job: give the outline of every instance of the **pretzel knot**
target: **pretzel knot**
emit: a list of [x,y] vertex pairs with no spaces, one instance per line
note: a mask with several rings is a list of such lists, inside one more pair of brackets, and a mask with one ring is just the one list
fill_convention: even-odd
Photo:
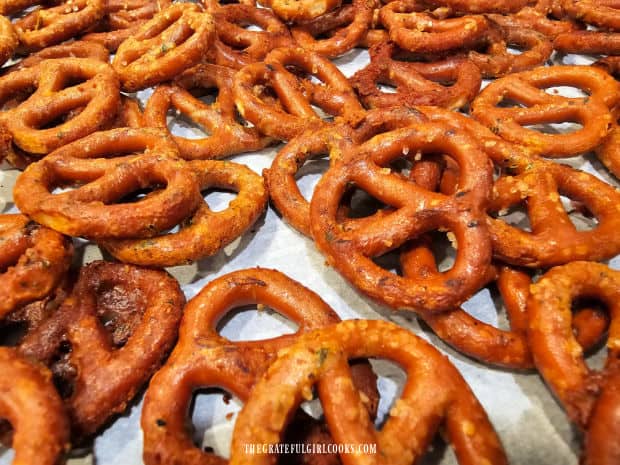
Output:
[[[620,460],[620,453],[614,439],[620,432],[618,417],[620,406],[619,388],[620,384],[620,347],[617,321],[620,314],[620,273],[601,264],[589,262],[574,262],[549,270],[532,288],[528,309],[530,320],[529,337],[537,368],[565,409],[570,419],[586,431],[585,452],[585,463],[589,465],[610,465]],[[583,349],[575,339],[571,326],[572,317],[571,304],[580,297],[595,298],[604,303],[612,319],[607,343],[608,354],[604,369],[599,372],[589,369],[584,360]]]
[[[170,84],[158,86],[148,101],[144,115],[146,125],[163,129],[171,135],[178,147],[182,158],[193,159],[220,158],[239,153],[259,150],[270,143],[271,139],[261,135],[257,129],[244,126],[237,119],[232,89],[234,70],[230,68],[211,64],[201,64],[186,71]],[[175,109],[204,128],[208,133],[207,137],[199,139],[191,139],[173,135],[168,130],[167,116],[170,109]],[[196,97],[196,91],[207,92],[212,89],[217,90],[217,96],[212,104],[208,104]]]
[[[144,460],[147,465],[164,463],[225,464],[225,460],[205,453],[193,444],[186,427],[186,415],[194,390],[206,387],[220,387],[244,401],[248,400],[252,388],[276,357],[279,350],[294,343],[301,334],[330,325],[340,320],[335,312],[316,294],[277,271],[257,268],[230,273],[213,281],[187,304],[181,326],[179,341],[167,363],[152,379],[145,398],[141,423],[144,434]],[[266,305],[283,314],[298,325],[297,333],[259,341],[230,341],[217,333],[217,324],[231,309],[248,304]],[[356,384],[364,393],[368,401],[366,407],[374,417],[377,402],[376,379],[367,364],[358,364],[353,367]],[[304,432],[303,441],[316,436],[320,423],[302,414],[298,427]],[[331,442],[331,438],[322,433],[322,440]],[[313,463],[307,457],[303,463]],[[172,397],[176,402],[169,402]]]
[[[474,117],[501,137],[513,142],[526,145],[548,157],[566,157],[593,150],[607,135],[612,119],[609,109],[616,103],[620,87],[614,79],[602,70],[593,67],[581,66],[556,66],[551,68],[545,67],[503,77],[487,86],[473,102],[472,113]],[[575,122],[581,124],[582,128],[562,134],[549,134],[525,127],[530,125],[556,123]],[[571,98],[549,93],[544,90],[556,86],[570,86],[578,88],[589,94],[587,98]],[[526,106],[499,107],[500,104],[514,102]]]
[[[346,77],[327,59],[315,53],[299,48],[281,48],[273,51],[265,58],[264,63],[256,63],[248,65],[241,69],[234,78],[233,89],[236,105],[242,116],[253,124],[264,134],[284,140],[288,140],[308,129],[315,129],[327,124],[314,110],[313,105],[317,106],[327,114],[338,116],[347,121],[357,121],[363,117],[364,111]],[[322,83],[314,83],[303,73],[319,79]],[[296,68],[302,75],[295,75],[289,68]],[[276,102],[268,93],[273,92],[277,97]]]
[[215,37],[215,26],[212,16],[193,3],[175,3],[155,15],[152,19],[141,26],[138,31],[120,45],[112,64],[119,76],[124,90],[132,92],[172,79],[186,69],[198,64],[205,56],[212,44]]
[[20,43],[24,51],[30,51],[39,50],[51,45],[59,44],[64,41],[70,39],[94,25],[104,14],[104,0],[67,0],[63,3],[49,8],[39,7],[14,23],[15,29],[18,35]]
[[74,439],[81,440],[97,431],[114,414],[124,411],[126,406],[161,363],[176,340],[177,330],[185,300],[178,283],[163,271],[144,269],[127,265],[100,261],[91,263],[81,269],[78,279],[70,295],[54,313],[31,328],[18,346],[19,353],[50,366],[60,388],[73,426]]
[[[239,69],[248,64],[263,60],[267,54],[276,48],[292,45],[292,39],[287,26],[278,19],[270,10],[242,4],[230,4],[218,8],[214,13],[216,23],[217,39],[214,44],[215,52],[215,60],[217,64]],[[248,25],[258,25],[262,30],[247,30]]]
[[[375,444],[378,450],[365,453],[362,447],[353,454],[341,455],[342,460],[354,464],[391,464],[408,465],[416,462],[426,452],[439,425],[443,423],[460,464],[506,464],[507,460],[499,440],[483,409],[457,370],[441,353],[420,338],[396,325],[381,321],[350,320],[301,336],[293,346],[280,351],[279,356],[253,390],[252,395],[237,418],[232,444],[231,465],[261,465],[270,463],[271,456],[264,454],[250,454],[245,451],[247,444],[278,444],[291,412],[304,400],[311,400],[315,384],[329,429],[337,443],[354,445]],[[400,365],[409,376],[401,397],[396,401],[381,431],[377,431],[363,406],[360,394],[352,382],[347,360],[360,357],[375,357],[387,359]]]
[[2,347],[0,351],[0,368],[3,374],[0,384],[0,415],[9,421],[14,429],[12,443],[14,453],[13,464],[26,464],[55,465],[60,464],[68,447],[69,437],[69,424],[62,403],[50,379],[50,373],[43,367],[33,363],[22,357],[14,349]]
[[[86,138],[64,146],[38,162],[31,165],[17,179],[14,191],[14,200],[20,210],[42,224],[69,235],[93,238],[123,238],[152,236],[179,223],[196,209],[202,200],[195,175],[186,163],[176,157],[178,153],[173,142],[157,129],[131,129],[125,128],[96,133]],[[142,189],[156,188],[165,186],[133,203],[118,203],[126,196]],[[56,194],[51,192],[56,186],[81,185],[75,189]],[[104,157],[126,153],[132,154],[123,157],[109,158]]]
[[[0,79],[0,101],[4,106],[4,111],[0,115],[0,119],[12,136],[14,144],[28,153],[42,155],[77,139],[84,137],[101,128],[113,119],[120,103],[118,79],[110,65],[92,59],[72,58],[48,60],[31,67],[12,72]],[[47,128],[42,128],[79,108],[83,110],[65,121]],[[75,85],[68,85],[73,80],[83,81]]]
[[[313,236],[319,248],[327,257],[328,262],[357,287],[373,298],[396,309],[411,310],[426,314],[449,310],[460,304],[481,287],[491,256],[490,236],[486,227],[484,211],[491,188],[491,166],[487,157],[475,139],[468,132],[452,127],[446,123],[422,121],[418,124],[378,134],[349,152],[342,162],[333,164],[318,183],[312,199],[310,213]],[[372,260],[425,233],[437,229],[447,230],[452,233],[458,245],[456,262],[452,268],[438,276],[416,279],[407,279],[382,268]],[[461,168],[457,191],[452,195],[431,192],[417,185],[389,167],[394,161],[407,156],[421,156],[438,152],[448,154]],[[363,190],[390,208],[360,219],[348,219],[342,222],[338,216],[340,201],[351,185]]]
[[25,216],[10,214],[0,215],[0,270],[4,270],[0,274],[0,318],[20,306],[43,298],[53,290],[69,267],[72,256],[73,248],[69,239],[55,232],[31,222]]
[[229,162],[206,160],[189,161],[189,167],[195,172],[200,190],[206,190],[210,188],[231,189],[238,193],[225,210],[213,212],[205,202],[188,218],[183,221],[180,232],[143,239],[108,240],[100,242],[111,254],[121,261],[141,265],[158,267],[180,265],[213,255],[245,232],[259,217],[267,205],[268,196],[262,178],[243,165]]

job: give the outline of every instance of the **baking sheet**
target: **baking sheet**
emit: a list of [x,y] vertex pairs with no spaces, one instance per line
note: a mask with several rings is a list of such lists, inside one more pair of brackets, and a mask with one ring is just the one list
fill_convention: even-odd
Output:
[[[221,275],[237,270],[256,266],[278,269],[318,293],[343,318],[389,319],[401,325],[428,340],[447,355],[464,376],[485,408],[504,445],[512,465],[576,465],[580,448],[578,435],[537,374],[511,372],[487,367],[457,353],[432,334],[429,329],[420,325],[413,314],[395,313],[365,298],[353,288],[334,270],[326,266],[324,257],[318,252],[312,242],[287,225],[270,207],[249,232],[216,255],[192,265],[170,268],[171,273],[180,280],[187,298],[191,298],[208,282]],[[69,464],[126,465],[141,465],[142,435],[139,426],[141,407],[140,397],[126,413],[115,421],[95,440],[92,453],[87,451],[70,460]],[[227,457],[235,416],[240,404],[235,400],[225,403],[220,393],[197,395],[192,418],[197,430],[196,440]],[[273,312],[268,311],[246,311],[228,319],[222,330],[224,335],[233,339],[260,339],[294,331],[292,324]],[[381,395],[379,421],[384,417],[403,384],[405,375],[391,363],[377,362],[374,366],[379,375],[379,388]],[[500,314],[491,294],[485,288],[463,306],[475,316],[486,322],[506,327],[505,318]],[[16,212],[11,200],[12,185],[18,172],[2,165],[0,172],[0,212]],[[270,166],[277,150],[276,146],[256,153],[234,156],[230,160],[245,164],[258,173]],[[317,161],[304,166],[299,184],[306,198],[310,197],[314,185],[327,166],[327,162]],[[335,61],[348,76],[368,62],[367,51],[356,50]],[[615,182],[591,154],[568,161],[571,165],[597,175],[610,182]],[[442,465],[457,464],[452,451],[439,443],[424,461],[425,465]],[[100,249],[83,241],[77,241],[81,259],[88,262],[101,257]],[[213,208],[223,208],[232,197],[228,194],[214,193],[206,198]],[[173,126],[174,133],[188,137],[199,137],[200,133],[178,121]],[[564,63],[588,64],[593,60],[582,57],[568,56],[563,58]],[[11,464],[12,450],[4,450],[0,455],[0,465]],[[610,264],[615,268],[620,268],[620,260],[618,256]],[[141,100],[148,98],[150,91],[137,93]],[[605,354],[601,353],[594,357],[594,363],[600,363]],[[560,88],[560,93],[570,96],[572,89]],[[310,411],[317,412],[316,403],[307,407]],[[559,130],[570,129],[568,124]]]

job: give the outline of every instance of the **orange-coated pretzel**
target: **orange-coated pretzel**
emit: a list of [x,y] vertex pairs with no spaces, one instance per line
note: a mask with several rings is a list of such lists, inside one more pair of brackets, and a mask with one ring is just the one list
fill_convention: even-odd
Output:
[[231,189],[239,193],[224,211],[213,212],[205,202],[190,218],[184,220],[179,232],[145,239],[131,240],[104,241],[100,243],[117,259],[124,262],[159,267],[181,265],[212,255],[241,235],[256,221],[265,208],[268,198],[263,179],[245,166],[229,162],[206,160],[196,160],[189,162],[190,168],[195,172],[201,191],[212,188]]
[[520,10],[528,4],[533,2],[530,0],[449,0],[430,0],[435,7],[446,7],[455,13],[462,14],[473,14],[496,13],[506,14],[516,12]]
[[12,464],[17,465],[26,464],[57,465],[63,462],[69,443],[69,425],[63,405],[51,381],[51,373],[43,367],[35,364],[22,357],[12,348],[0,348],[0,369],[3,375],[0,381],[0,416],[10,422],[14,429],[12,444],[15,453]]
[[[544,64],[553,51],[553,46],[546,36],[534,30],[522,27],[504,26],[496,26],[488,31],[482,51],[473,50],[468,53],[468,57],[480,70],[485,78],[491,78],[527,70]],[[508,46],[518,48],[522,50],[520,54],[509,53]]]
[[[197,208],[202,200],[195,175],[186,163],[176,157],[178,153],[173,141],[162,132],[153,128],[141,129],[126,128],[95,133],[85,138],[62,147],[38,162],[31,165],[17,179],[14,191],[14,200],[20,210],[42,224],[70,235],[99,239],[104,238],[120,238],[152,236],[179,223]],[[134,203],[115,203],[137,190],[163,185],[163,188],[145,196]],[[51,192],[57,185],[84,183],[81,187],[57,194]],[[104,157],[128,153],[133,155],[109,159]]]
[[144,115],[139,101],[133,98],[123,95],[121,98],[121,107],[115,120],[110,124],[109,129],[128,128],[142,128],[147,126],[144,120]]
[[[118,78],[111,67],[106,63],[92,59],[80,58],[65,58],[43,61],[37,65],[12,72],[0,78],[0,102],[9,109],[0,113],[0,118],[12,136],[13,143],[26,152],[36,155],[46,154],[57,148],[100,129],[113,119],[120,103]],[[65,121],[46,128],[41,128],[63,117],[70,117]],[[82,80],[79,84],[67,86],[72,80]],[[75,109],[82,109],[76,116],[70,115]]]
[[[233,4],[220,7],[213,14],[216,24],[217,39],[214,44],[215,52],[215,60],[217,64],[238,69],[250,63],[262,61],[269,52],[276,48],[291,45],[292,39],[286,25],[279,20],[272,12],[267,9],[241,4]],[[245,29],[249,24],[258,26],[262,29],[258,31]]]
[[276,15],[285,21],[291,21],[296,22],[310,20],[314,19],[322,15],[339,7],[342,0],[258,0],[259,3],[272,9]]
[[[562,157],[573,156],[593,149],[606,137],[612,120],[609,110],[617,101],[620,88],[618,83],[604,71],[593,67],[581,66],[556,66],[538,68],[534,70],[510,75],[493,82],[482,91],[472,104],[472,115],[499,136],[516,143],[523,144],[549,157]],[[559,134],[548,134],[523,126],[559,122],[579,122],[583,127],[571,132]],[[588,93],[588,98],[570,98],[558,95],[552,95],[543,89],[555,86],[574,86]],[[500,108],[499,104],[506,101],[515,101],[527,106],[523,107]]]
[[[223,388],[247,402],[251,389],[275,358],[279,350],[290,345],[302,334],[338,322],[338,316],[319,296],[276,270],[257,268],[233,272],[213,281],[188,303],[184,312],[179,341],[167,363],[154,377],[146,394],[141,423],[144,434],[144,461],[146,465],[181,463],[196,465],[214,464],[225,465],[227,461],[204,452],[194,446],[186,427],[187,410],[194,389],[212,386]],[[217,324],[231,309],[248,304],[266,305],[288,317],[298,325],[297,333],[259,341],[231,341],[218,334]],[[368,400],[365,406],[374,417],[378,395],[376,389],[376,379],[365,364],[355,366],[354,379]],[[303,440],[311,438],[316,425],[306,418]],[[332,441],[323,433],[323,441]],[[305,458],[304,463],[315,463]]]
[[96,43],[80,41],[75,41],[53,46],[52,46],[31,54],[8,69],[11,71],[32,67],[41,63],[42,61],[50,59],[73,58],[86,58],[108,63],[110,55],[107,49]]
[[0,318],[20,306],[33,301],[41,299],[51,292],[59,282],[69,267],[72,256],[73,248],[69,239],[55,232],[31,222],[25,216],[13,214],[0,215],[0,270],[4,270],[0,275]]
[[[620,126],[618,122],[620,118],[619,108],[616,106],[612,111],[613,118],[612,127],[606,139],[595,150],[596,155],[606,168],[618,178],[620,178]],[[610,56],[596,62],[594,65],[603,69],[616,78],[616,80],[620,79],[620,57],[614,56]]]
[[[328,262],[358,288],[373,298],[396,309],[411,310],[426,314],[449,310],[463,302],[483,285],[491,257],[490,237],[486,226],[484,213],[491,188],[491,165],[483,149],[470,133],[440,122],[421,122],[415,125],[377,135],[350,152],[343,163],[333,164],[318,183],[312,198],[310,213],[312,233],[318,247],[327,257]],[[429,231],[445,228],[453,233],[458,243],[458,251],[454,267],[440,275],[421,279],[407,279],[382,268],[372,260]],[[390,164],[399,158],[436,152],[450,154],[461,168],[458,190],[450,196],[424,189],[390,169]],[[337,221],[340,200],[351,185],[359,187],[391,208],[357,220],[350,219],[345,223]]]
[[[297,24],[291,28],[291,32],[296,42],[303,47],[328,57],[336,57],[345,53],[358,45],[366,36],[373,19],[373,13],[376,6],[374,0],[352,0],[352,2],[344,5],[313,20]],[[319,38],[326,35],[328,38]]]
[[[210,64],[201,64],[186,71],[170,84],[158,86],[148,101],[144,115],[146,125],[163,129],[169,133],[167,119],[168,112],[172,109],[176,109],[178,114],[183,114],[186,118],[199,124],[207,133],[206,137],[199,139],[182,137],[170,134],[178,146],[181,156],[186,159],[220,158],[243,152],[259,150],[269,144],[272,140],[261,135],[256,128],[246,127],[237,120],[234,99],[232,93],[232,84],[235,71],[231,68]],[[189,92],[200,90],[207,91],[214,88],[219,92],[213,104],[204,103]]]
[[2,64],[12,57],[19,43],[17,35],[9,19],[3,16],[0,16],[0,64]]
[[[529,330],[529,339],[537,368],[566,411],[570,419],[581,428],[587,431],[585,463],[589,465],[611,465],[620,461],[620,450],[614,440],[620,432],[617,416],[620,405],[618,390],[620,383],[620,348],[618,336],[618,319],[620,315],[620,273],[602,264],[590,262],[574,262],[561,267],[554,268],[548,272],[532,287],[528,307],[530,321]],[[585,362],[582,348],[573,335],[571,325],[572,317],[571,304],[578,297],[596,298],[605,304],[612,320],[607,341],[608,354],[605,368],[600,372],[590,369]]]
[[[460,464],[508,464],[499,439],[484,410],[456,368],[436,349],[412,333],[393,324],[381,321],[350,320],[304,335],[294,345],[284,350],[253,389],[252,395],[238,416],[233,435],[230,465],[264,465],[272,463],[270,454],[250,453],[246,448],[246,444],[263,444],[270,446],[278,443],[293,411],[304,400],[312,399],[315,384],[322,404],[327,424],[336,442],[353,448],[353,454],[340,454],[343,463],[376,465],[393,464],[409,465],[417,462],[427,451],[439,425],[445,425],[448,439]],[[361,395],[352,382],[347,360],[360,357],[381,357],[397,363],[403,368],[408,377],[402,396],[397,400],[381,430],[377,431],[364,408]],[[375,452],[365,451],[361,445],[376,444]]]
[[[387,42],[369,49],[371,63],[349,79],[365,105],[371,108],[381,108],[405,105],[433,105],[456,109],[463,107],[473,100],[480,90],[481,75],[477,66],[467,59],[451,58],[442,61],[425,63],[401,61],[393,58],[396,48],[395,44]],[[381,91],[376,84],[394,85],[397,92],[391,93]],[[443,84],[453,82],[449,86]]]
[[[256,63],[245,66],[235,75],[233,89],[236,106],[243,117],[252,123],[264,134],[284,140],[289,140],[307,129],[322,127],[326,122],[317,114],[312,105],[320,107],[324,112],[342,117],[346,121],[356,121],[363,117],[363,109],[346,77],[327,59],[315,53],[299,48],[281,48],[273,51],[265,58],[264,63]],[[289,67],[294,67],[319,79],[322,84],[316,84],[292,73]],[[278,95],[276,103],[267,93],[267,88],[271,89]]]
[[185,299],[178,283],[165,272],[100,261],[93,262],[82,268],[72,292],[56,312],[29,330],[18,346],[18,352],[49,365],[59,383],[72,423],[74,438],[79,440],[94,433],[113,415],[122,411],[162,362],[175,341]]
[[10,15],[14,13],[17,13],[30,7],[38,3],[38,0],[0,0],[0,15]]
[[576,30],[578,26],[574,22],[564,19],[555,19],[550,16],[552,8],[552,0],[540,0],[534,5],[529,5],[520,10],[516,13],[509,15],[502,15],[496,14],[486,15],[489,19],[503,27],[517,27],[535,30],[543,34],[551,39],[562,33],[568,33]]
[[556,50],[563,53],[571,53],[597,55],[602,54],[610,54],[615,55],[620,54],[620,34],[615,32],[595,31],[576,31],[571,33],[563,33],[556,36],[553,45]]
[[215,28],[212,16],[193,3],[175,3],[158,13],[150,20],[141,26],[136,33],[125,40],[118,48],[113,65],[120,78],[123,89],[130,92],[139,90],[173,78],[186,69],[198,64],[205,56],[212,44],[215,37]]
[[380,11],[380,20],[389,31],[390,39],[404,49],[413,52],[428,54],[434,54],[466,48],[472,48],[483,40],[489,28],[489,23],[483,15],[471,15],[455,18],[439,19],[424,11],[419,0],[399,0],[388,3]]
[[620,30],[620,2],[617,0],[562,0],[561,4],[564,12],[571,18],[590,24],[594,25],[600,28],[616,31]]
[[48,8],[39,7],[14,23],[15,29],[18,35],[21,47],[25,51],[39,50],[52,45],[59,44],[87,30],[103,17],[104,11],[104,5],[103,0],[67,0],[62,4]]

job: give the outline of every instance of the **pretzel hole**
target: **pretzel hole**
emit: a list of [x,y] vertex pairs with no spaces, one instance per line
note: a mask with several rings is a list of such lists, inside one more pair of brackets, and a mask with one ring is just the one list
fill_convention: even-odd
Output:
[[237,196],[235,191],[231,189],[227,190],[223,189],[209,189],[203,192],[204,199],[208,206],[210,210],[214,212],[218,212],[226,210],[229,206],[231,201],[233,201]]
[[0,346],[5,347],[13,347],[18,345],[26,335],[29,328],[29,325],[27,321],[4,321],[0,327]]
[[15,108],[32,96],[36,92],[37,88],[36,86],[28,86],[23,88],[14,90],[3,99],[0,103],[0,110],[5,111]]
[[573,321],[572,328],[574,336],[579,340],[584,339],[592,342],[590,347],[584,349],[585,356],[593,356],[585,362],[593,369],[602,369],[604,364],[606,353],[604,349],[610,323],[610,318],[607,305],[601,300],[595,297],[584,296],[574,299],[571,303],[571,310],[573,314]]
[[78,370],[71,362],[72,345],[68,340],[64,339],[59,342],[51,362],[50,367],[52,374],[52,380],[62,398],[66,399],[72,396],[75,388],[75,383],[78,376]]
[[561,96],[573,98],[581,98],[586,99],[589,95],[587,92],[580,88],[571,86],[551,86],[551,87],[542,88],[546,93],[555,96]]
[[407,377],[406,372],[397,364],[389,360],[381,359],[371,359],[370,362],[373,370],[377,377],[377,386],[378,390],[381,394],[379,400],[378,412],[374,423],[376,428],[380,430],[388,420],[390,411],[395,404],[396,400],[400,399]]
[[527,210],[527,205],[525,200],[502,209],[498,211],[490,212],[490,216],[496,219],[500,219],[506,223],[527,232],[531,232],[532,230]]
[[527,129],[534,130],[541,133],[546,134],[562,134],[567,133],[576,132],[583,129],[583,125],[578,122],[562,121],[547,121],[547,122],[536,124],[526,125],[522,126]]
[[392,250],[384,254],[377,257],[373,257],[372,260],[375,264],[385,270],[397,275],[402,276],[403,274],[402,268],[400,262],[400,254],[398,249]]
[[496,106],[500,108],[525,108],[527,107],[522,101],[521,103],[518,99],[507,97],[503,97],[500,101]]
[[[251,341],[264,340],[274,338],[288,334],[293,334],[298,331],[298,325],[285,316],[274,310],[261,304],[240,307],[228,312],[218,323],[216,327],[217,332],[222,336],[232,341]],[[256,330],[260,327],[260,331]]]
[[122,348],[140,324],[146,308],[147,297],[138,289],[133,288],[129,289],[121,284],[110,282],[102,282],[95,291],[96,299],[96,314],[102,325],[106,330],[109,336],[109,341],[112,346],[117,349]]
[[598,226],[598,220],[584,203],[574,200],[562,195],[560,198],[563,206],[570,220],[577,230],[582,231],[592,230]]
[[385,209],[386,205],[362,189],[352,185],[344,194],[341,200],[341,205],[346,213],[345,217],[354,219],[359,218],[363,218],[371,216]]
[[309,202],[311,199],[316,185],[323,175],[329,168],[329,160],[327,154],[318,154],[317,156],[305,162],[303,166],[299,169],[295,175],[297,185],[303,197]]
[[430,233],[431,241],[431,250],[435,259],[438,271],[441,273],[449,271],[454,265],[456,259],[458,243],[457,244],[455,235],[451,232],[445,232],[435,231]]
[[207,128],[199,124],[191,118],[191,116],[173,108],[170,108],[167,114],[167,126],[171,134],[191,140],[199,140],[211,136],[211,131]]

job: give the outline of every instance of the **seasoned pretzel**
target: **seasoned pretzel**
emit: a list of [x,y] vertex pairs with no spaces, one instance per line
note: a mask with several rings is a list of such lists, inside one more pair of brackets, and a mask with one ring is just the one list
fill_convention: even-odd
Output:
[[189,163],[190,168],[195,172],[201,190],[213,188],[231,189],[237,192],[237,196],[224,211],[213,212],[205,202],[192,216],[184,220],[179,232],[147,239],[106,241],[100,242],[114,257],[123,262],[158,267],[181,265],[213,255],[245,232],[255,222],[265,209],[268,198],[263,179],[245,166],[229,162],[206,160],[196,160]]
[[14,465],[29,464],[56,465],[63,461],[63,455],[67,451],[69,442],[69,425],[63,405],[50,380],[51,374],[43,367],[33,363],[22,357],[14,349],[2,347],[0,351],[0,368],[2,375],[0,382],[0,416],[10,422],[14,429],[12,447],[15,453],[12,463]]
[[[121,412],[160,365],[175,341],[185,299],[177,282],[163,271],[144,269],[128,265],[97,261],[83,267],[71,294],[56,312],[29,331],[18,347],[20,353],[49,365],[60,384],[73,429],[73,436],[78,442],[96,431],[115,414]],[[69,344],[71,349],[67,354],[62,348]]]
[[[250,396],[250,390],[274,359],[279,350],[292,344],[302,334],[338,322],[338,316],[321,298],[308,289],[275,270],[257,268],[233,272],[213,281],[187,304],[181,326],[179,341],[167,363],[154,377],[146,394],[141,421],[144,437],[144,460],[146,465],[181,463],[196,465],[201,464],[227,464],[226,460],[207,454],[194,446],[186,428],[186,413],[194,389],[212,386],[224,388],[246,402]],[[259,341],[230,341],[217,333],[217,323],[234,307],[255,303],[268,306],[288,317],[298,325],[297,333]],[[364,363],[354,366],[356,384],[363,391],[368,402],[365,406],[373,417],[376,412],[378,396],[375,376]],[[316,440],[331,442],[329,435],[319,429],[319,424],[304,417],[302,441]],[[307,456],[302,463],[313,463]]]
[[[283,23],[268,9],[241,4],[229,4],[219,8],[213,13],[216,23],[217,39],[214,44],[215,52],[215,63],[237,69],[251,63],[262,61],[269,52],[276,48],[291,45],[292,39],[287,26]],[[245,29],[247,25],[258,25],[263,30],[257,31]]]
[[[381,108],[405,105],[433,105],[456,109],[463,107],[473,100],[479,91],[481,83],[481,75],[477,66],[467,59],[453,58],[437,62],[419,63],[402,61],[392,58],[397,49],[393,43],[385,42],[369,50],[371,63],[351,77],[350,81],[364,103],[368,108]],[[376,84],[385,84],[395,86],[397,91],[393,93],[382,92]],[[443,84],[453,82],[449,86]]]
[[572,53],[596,55],[603,54],[610,54],[615,55],[620,54],[620,34],[615,32],[593,31],[576,31],[571,33],[563,33],[556,36],[553,45],[556,50],[563,53]]
[[49,47],[31,54],[20,61],[9,69],[13,71],[25,68],[29,68],[38,65],[43,61],[51,59],[72,58],[86,58],[106,63],[108,63],[110,56],[108,51],[100,45],[95,43],[80,41],[71,42]]
[[519,11],[533,0],[477,0],[473,1],[469,0],[432,0],[431,3],[437,7],[446,7],[456,13],[463,14],[472,14],[495,13],[507,14]]
[[[271,139],[261,135],[257,129],[244,126],[237,119],[232,89],[232,84],[235,71],[231,68],[210,64],[201,64],[184,72],[172,84],[158,86],[148,101],[144,115],[146,125],[163,129],[172,137],[178,146],[181,156],[186,159],[220,158],[243,152],[259,150],[270,143]],[[197,123],[207,132],[206,138],[196,139],[172,135],[168,129],[167,116],[170,109],[176,109],[178,114],[186,115],[188,119]],[[207,104],[195,97],[190,91],[215,89],[219,92],[213,104]]]
[[[95,132],[103,127],[114,118],[120,102],[118,78],[110,66],[97,60],[81,58],[65,58],[53,60],[47,60],[36,65],[13,72],[0,78],[0,102],[9,109],[0,113],[0,119],[12,136],[14,144],[29,154],[44,155],[59,147]],[[70,116],[66,121],[44,129],[40,128],[66,115]],[[26,94],[25,100],[12,103],[12,99],[19,98],[21,94]],[[76,79],[85,81],[66,87],[68,82]],[[76,109],[82,109],[76,116],[68,115]]]
[[0,0],[0,15],[10,15],[14,13],[17,13],[30,7],[38,3],[38,0]]
[[[438,351],[420,338],[396,325],[382,321],[350,320],[304,335],[292,346],[284,350],[253,389],[252,395],[238,416],[233,435],[230,465],[260,465],[271,463],[271,456],[266,454],[249,454],[244,449],[245,444],[277,444],[293,410],[305,399],[312,399],[312,387],[316,385],[330,431],[337,443],[350,445],[377,444],[377,453],[364,452],[361,448],[353,454],[341,455],[342,462],[354,464],[413,464],[426,452],[439,425],[443,423],[460,464],[508,463],[499,439],[481,406],[455,367]],[[386,358],[399,364],[409,376],[402,395],[391,410],[388,419],[381,430],[377,431],[363,406],[362,397],[351,381],[351,376],[346,360],[367,356]]]
[[388,3],[380,11],[379,18],[389,32],[390,39],[404,49],[414,52],[429,54],[435,54],[465,48],[471,48],[484,39],[489,27],[489,23],[484,16],[476,15],[469,15],[457,18],[436,18],[422,9],[418,0],[399,0]]
[[[363,117],[364,111],[346,77],[328,60],[315,53],[299,48],[281,48],[273,51],[265,58],[264,63],[250,64],[240,70],[234,77],[233,90],[236,105],[241,115],[266,135],[284,140],[289,140],[307,129],[316,129],[328,123],[320,118],[312,107],[312,103],[321,108],[324,112],[342,117],[344,120],[354,122]],[[289,71],[290,66],[298,68],[322,81],[322,84],[314,84],[308,79],[303,79]],[[270,102],[265,88],[271,88],[276,93],[280,105]]]
[[[481,147],[469,132],[450,127],[447,123],[422,122],[411,126],[378,135],[351,151],[343,163],[332,164],[315,189],[310,210],[312,233],[318,247],[327,257],[328,262],[358,288],[371,297],[396,309],[410,310],[426,314],[449,310],[460,304],[484,284],[484,276],[491,259],[490,238],[485,225],[484,213],[491,186],[491,167]],[[458,243],[458,254],[453,268],[438,276],[412,280],[397,275],[383,269],[372,260],[427,232],[444,227],[454,234]],[[436,152],[450,154],[461,168],[458,190],[451,196],[428,191],[389,169],[390,163],[403,156]],[[393,209],[379,212],[372,216],[340,223],[337,215],[341,198],[350,185],[357,186]]]
[[339,7],[342,0],[260,0],[257,2],[272,9],[277,16],[287,22],[291,21],[296,22],[310,20],[314,19],[322,15]]
[[620,30],[620,2],[617,0],[562,0],[562,9],[569,17],[598,27],[615,31]]
[[[549,68],[545,67],[504,77],[488,85],[472,103],[472,115],[497,134],[508,140],[529,146],[548,157],[562,157],[573,156],[590,150],[597,146],[607,135],[612,119],[609,110],[616,103],[620,86],[607,73],[594,67],[578,66],[556,66]],[[561,134],[546,134],[523,126],[529,125],[564,122],[579,122],[584,128]],[[589,94],[588,98],[570,98],[548,93],[543,89],[562,85],[580,88]],[[528,107],[499,108],[499,104],[505,100],[521,103]]]
[[40,7],[13,23],[23,51],[33,51],[42,49],[51,45],[59,44],[87,30],[104,16],[104,5],[103,0],[66,0],[66,2],[49,8]]
[[175,3],[158,13],[150,20],[141,26],[137,32],[125,40],[119,47],[112,64],[119,76],[123,89],[130,92],[136,91],[173,78],[183,71],[199,63],[205,56],[212,44],[215,37],[215,28],[212,16],[193,3]]
[[73,247],[69,239],[55,232],[31,222],[25,216],[13,214],[0,215],[0,270],[4,270],[0,275],[0,319],[19,306],[43,298],[53,290],[69,267],[72,257]]
[[12,57],[19,43],[17,35],[9,19],[3,16],[0,16],[0,64],[2,64]]
[[[310,21],[298,23],[291,29],[292,36],[299,45],[327,57],[333,58],[343,54],[355,47],[364,39],[373,20],[373,12],[377,5],[373,0],[352,0],[351,3],[343,5],[337,9],[320,16]],[[328,38],[318,38],[327,34]]]
[[[155,129],[134,129],[126,128],[95,133],[88,137],[62,147],[38,162],[31,165],[17,179],[14,191],[14,199],[21,211],[42,224],[70,235],[97,239],[104,238],[120,238],[152,236],[179,223],[197,208],[202,200],[195,175],[186,163],[176,157],[178,153],[174,144],[164,133]],[[148,195],[134,203],[115,203],[136,190],[161,185],[165,187]],[[57,194],[50,193],[55,186],[71,184],[86,183],[76,189]],[[104,157],[127,153],[134,155],[108,159]]]

